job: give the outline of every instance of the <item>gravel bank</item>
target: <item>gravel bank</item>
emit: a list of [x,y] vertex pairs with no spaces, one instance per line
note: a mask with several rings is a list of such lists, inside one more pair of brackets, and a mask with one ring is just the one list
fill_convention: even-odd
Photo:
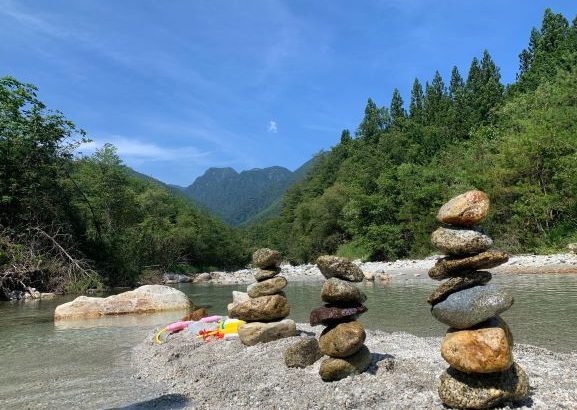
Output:
[[[555,255],[522,255],[512,256],[508,262],[490,271],[498,273],[525,274],[577,274],[577,254],[557,254]],[[389,262],[356,262],[367,276],[374,275],[378,281],[379,274],[384,274],[392,279],[420,278],[429,280],[427,272],[435,263],[440,255],[417,260],[400,260]],[[202,281],[218,284],[249,284],[254,282],[254,269],[244,269],[231,272],[215,272],[203,274]],[[294,266],[283,264],[281,275],[286,277],[288,281],[311,282],[322,282],[324,278],[316,266],[312,264]]]
[[[283,351],[297,340],[299,336],[265,344],[246,347],[237,340],[220,341],[208,344],[194,340],[187,334],[173,335],[166,344],[158,346],[151,343],[152,335],[133,350],[133,362],[138,378],[159,383],[167,395],[161,397],[169,401],[174,397],[177,408],[258,408],[291,409],[299,408],[324,409],[444,409],[436,393],[438,376],[447,366],[440,354],[440,338],[423,338],[407,334],[367,330],[367,345],[372,353],[372,365],[367,373],[332,383],[323,383],[318,374],[320,360],[307,369],[287,369],[282,358]],[[515,345],[515,356],[518,363],[526,369],[532,388],[530,398],[518,408],[545,409],[577,409],[577,353],[562,354],[527,345]],[[305,324],[297,324],[302,335],[320,333],[321,327],[313,328]]]

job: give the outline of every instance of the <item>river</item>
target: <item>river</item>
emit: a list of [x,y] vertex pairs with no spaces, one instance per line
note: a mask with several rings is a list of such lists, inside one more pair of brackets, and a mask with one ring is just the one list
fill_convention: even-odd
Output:
[[[130,363],[130,348],[138,343],[155,327],[179,319],[179,313],[109,318],[55,326],[52,319],[54,307],[72,298],[62,297],[56,299],[21,303],[0,302],[0,409],[45,408],[144,408],[149,407],[162,408],[162,389],[132,378]],[[515,297],[515,305],[502,315],[510,325],[517,343],[527,343],[562,352],[577,351],[577,329],[574,325],[577,319],[577,275],[495,275],[493,282],[510,290]],[[432,281],[419,279],[408,279],[385,286],[368,283],[361,285],[368,298],[366,304],[370,310],[360,318],[367,328],[407,332],[422,336],[441,336],[446,328],[432,318],[425,300],[437,284]],[[206,284],[183,284],[175,286],[185,292],[195,304],[209,306],[209,313],[225,314],[233,290],[245,290],[246,286],[217,286]],[[299,322],[307,322],[310,309],[320,305],[320,283],[290,283],[286,290],[291,306],[291,318]]]

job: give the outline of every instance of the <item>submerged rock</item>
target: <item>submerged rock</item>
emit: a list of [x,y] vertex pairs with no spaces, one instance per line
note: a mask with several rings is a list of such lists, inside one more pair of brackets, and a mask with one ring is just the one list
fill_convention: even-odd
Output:
[[475,286],[486,284],[492,279],[492,275],[490,272],[482,271],[471,272],[463,273],[462,276],[451,278],[444,282],[430,295],[427,301],[428,303],[433,305],[442,301],[455,292]]
[[104,298],[94,297],[80,296],[70,302],[60,305],[55,309],[54,316],[55,320],[75,319],[86,318],[96,318],[107,315],[119,315],[137,313],[148,313],[162,311],[189,309],[192,304],[186,295],[182,292],[171,287],[160,285],[146,285],[133,290]]
[[352,282],[360,282],[364,279],[364,275],[361,269],[351,261],[345,258],[329,255],[324,255],[317,258],[316,263],[321,272],[327,279],[334,277]]
[[476,224],[485,218],[489,210],[490,203],[489,198],[484,192],[476,190],[472,190],[453,198],[443,205],[438,212],[437,218],[440,222],[460,226],[470,226]]
[[441,375],[438,392],[441,399],[445,405],[454,408],[485,409],[492,408],[508,402],[518,402],[524,400],[529,394],[529,383],[527,375],[520,366],[514,363],[507,371],[488,374],[467,374],[450,367]]
[[328,358],[322,361],[319,371],[319,373],[323,381],[337,381],[352,375],[360,374],[366,370],[371,364],[371,354],[368,348],[364,344],[355,354],[354,354],[345,358]]
[[463,330],[449,329],[441,344],[441,355],[451,366],[460,371],[468,373],[492,373],[506,371],[513,363],[513,337],[507,324],[499,317],[495,317],[470,329]]
[[290,319],[285,319],[281,321],[267,323],[257,322],[247,323],[240,326],[238,330],[238,334],[240,339],[243,344],[250,346],[260,343],[265,343],[288,337],[295,336],[296,332],[296,325],[294,321]]
[[431,279],[440,280],[450,277],[461,276],[462,273],[483,269],[489,269],[500,265],[508,261],[509,257],[507,253],[495,250],[489,250],[476,255],[462,258],[450,257],[439,259],[433,267],[429,270],[428,274]]
[[305,337],[287,348],[283,355],[284,361],[287,367],[293,367],[304,368],[313,364],[323,356],[320,350],[318,341],[313,337]]
[[310,315],[310,324],[314,326],[322,324],[329,325],[348,320],[352,320],[357,317],[357,315],[364,313],[368,310],[363,304],[358,306],[345,308],[333,306],[325,306],[314,309]]
[[437,304],[432,307],[432,313],[435,318],[441,322],[457,329],[467,329],[487,320],[509,309],[512,305],[514,301],[513,297],[506,291],[498,288],[494,285],[485,285],[481,286],[477,286],[454,293],[447,297],[447,299]]
[[330,278],[324,282],[321,292],[321,297],[324,302],[336,304],[350,304],[357,305],[365,302],[366,296],[360,289],[348,282],[337,278]]
[[257,250],[253,253],[252,260],[253,264],[262,269],[276,268],[281,264],[282,257],[279,251],[274,250],[267,248],[262,248]]
[[431,237],[431,241],[433,246],[442,252],[449,255],[460,255],[475,254],[486,251],[492,246],[493,242],[490,237],[478,231],[471,229],[441,227],[434,231]]
[[326,328],[322,333],[319,340],[320,349],[322,353],[331,357],[343,358],[351,355],[357,352],[363,344],[366,337],[366,333],[362,325],[356,321],[352,321],[350,322],[341,323],[333,327]]
[[272,295],[278,293],[287,286],[287,280],[283,277],[277,276],[270,279],[265,280],[252,284],[247,287],[247,291],[248,295],[252,298],[256,298],[262,296]]
[[230,310],[229,315],[232,318],[237,318],[246,321],[254,321],[258,322],[263,321],[270,321],[283,319],[289,315],[290,309],[287,298],[280,295],[269,295],[250,299],[235,306]]

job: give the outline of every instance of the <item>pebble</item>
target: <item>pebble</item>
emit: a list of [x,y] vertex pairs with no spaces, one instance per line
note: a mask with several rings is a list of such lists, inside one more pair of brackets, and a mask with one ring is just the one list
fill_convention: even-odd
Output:
[[516,362],[507,371],[488,374],[468,374],[449,367],[441,376],[438,391],[441,399],[445,405],[455,408],[486,409],[496,407],[509,402],[520,402],[529,396],[529,382],[526,373]]
[[438,212],[437,218],[440,222],[460,226],[469,226],[477,224],[487,216],[490,204],[489,197],[484,192],[476,190],[472,190],[453,198],[443,205]]
[[454,293],[450,295],[443,301],[432,306],[432,313],[435,318],[441,322],[457,329],[466,329],[485,321],[509,309],[512,305],[514,301],[513,297],[503,289],[499,289],[495,285],[489,284],[490,285],[477,286]]
[[441,344],[441,353],[443,358],[453,367],[460,371],[468,373],[492,373],[506,371],[513,363],[513,337],[507,324],[499,317],[495,317],[470,329],[463,330],[449,329]]
[[488,250],[493,244],[492,238],[476,230],[460,228],[451,228],[441,227],[434,231],[431,238],[432,245],[440,251],[448,255],[461,255],[476,254]]
[[321,297],[324,302],[336,304],[351,304],[355,305],[360,304],[366,301],[366,295],[359,289],[357,287],[346,281],[334,277],[325,281],[321,290]]

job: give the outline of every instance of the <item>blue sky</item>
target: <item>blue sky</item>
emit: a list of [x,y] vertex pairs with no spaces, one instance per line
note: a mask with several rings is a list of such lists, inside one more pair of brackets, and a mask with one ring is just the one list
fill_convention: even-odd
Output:
[[546,6],[572,20],[577,13],[577,3],[570,1],[509,0],[457,1],[380,0],[368,1],[324,0],[180,0],[162,1],[140,0],[107,1],[99,0],[0,0],[0,75],[10,75],[40,87],[40,98],[51,108],[58,109],[85,130],[95,143],[87,151],[108,141],[116,145],[126,164],[166,182],[187,185],[211,166],[230,166],[238,170],[280,165],[293,170],[317,153],[336,144],[344,127],[354,130],[360,121],[367,98],[372,97],[380,105],[388,105],[394,87],[399,88],[406,102],[414,77],[427,81],[437,68],[447,81],[453,64],[465,75],[472,58],[488,49],[499,66],[505,82],[513,82],[518,66],[518,53],[526,46],[531,27],[539,25]]

